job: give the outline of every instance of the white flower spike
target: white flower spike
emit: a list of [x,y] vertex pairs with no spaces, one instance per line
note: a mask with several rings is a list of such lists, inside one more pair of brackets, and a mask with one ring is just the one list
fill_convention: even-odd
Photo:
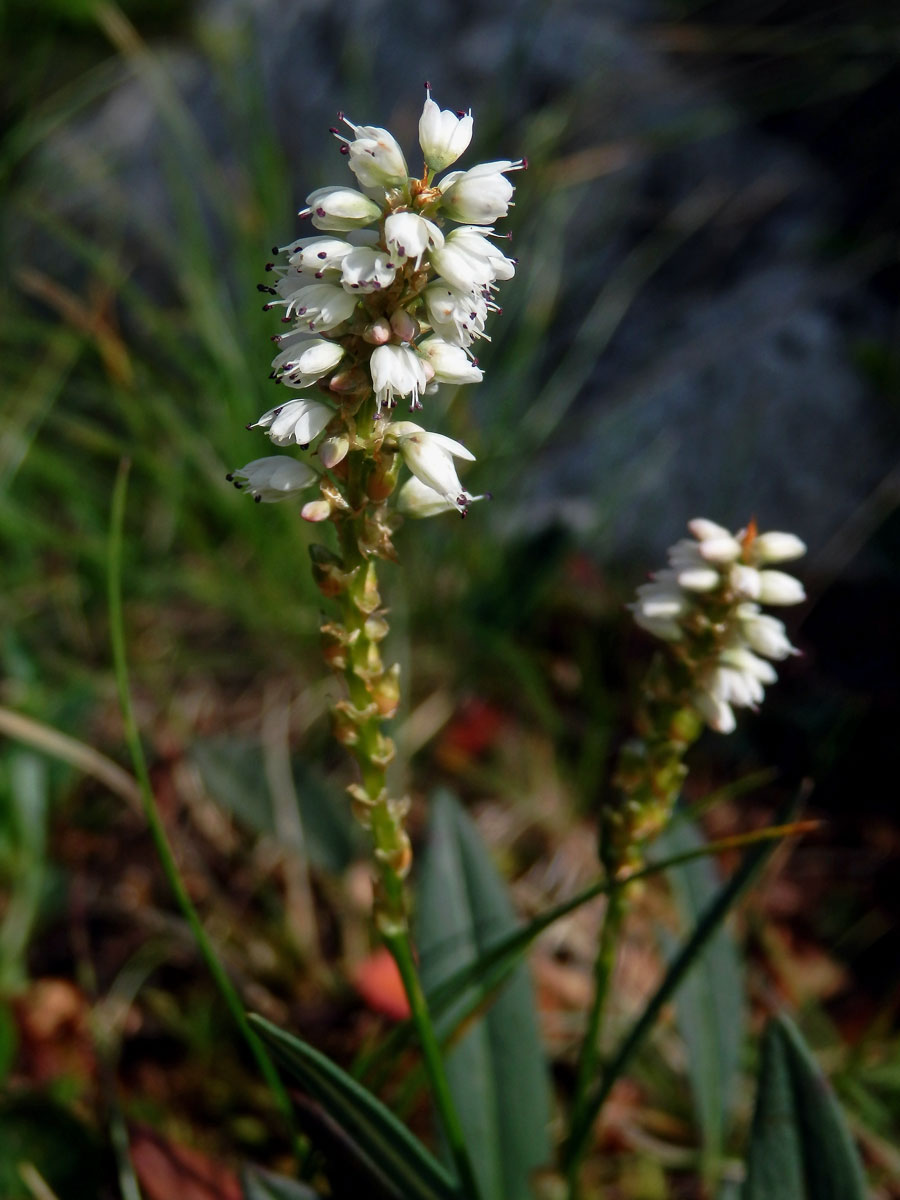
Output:
[[[500,310],[494,298],[500,282],[513,278],[517,263],[500,250],[493,224],[507,213],[515,190],[507,175],[526,167],[526,160],[500,159],[448,173],[473,140],[473,114],[440,109],[428,86],[417,131],[424,162],[420,176],[411,176],[403,149],[387,128],[358,124],[339,113],[342,128],[332,128],[354,178],[351,183],[319,187],[310,192],[300,215],[311,220],[315,232],[273,250],[274,260],[265,266],[270,278],[258,288],[268,296],[265,308],[280,308],[287,331],[272,338],[278,348],[270,373],[275,382],[292,389],[316,388],[329,402],[302,396],[267,411],[251,428],[262,428],[276,445],[316,445],[322,499],[303,506],[305,520],[342,522],[358,511],[343,494],[348,473],[342,464],[362,452],[374,465],[366,477],[367,498],[375,505],[386,504],[400,482],[397,507],[411,516],[466,509],[475,498],[465,491],[456,475],[455,459],[472,457],[460,444],[407,422],[390,423],[389,412],[402,400],[415,412],[441,385],[460,386],[481,381],[484,375],[468,347],[485,337],[489,315]],[[260,499],[280,499],[305,473],[261,459],[235,477]],[[703,570],[717,581],[716,565],[697,554],[683,566],[685,583],[703,584]],[[390,544],[388,526],[373,553],[382,553]],[[404,463],[414,475],[405,485],[397,476]],[[392,431],[386,456],[379,453],[388,426]]]
[[799,557],[806,547],[796,535],[778,532],[758,534],[754,525],[735,534],[709,520],[699,518],[688,523],[693,538],[680,539],[669,551],[669,566],[638,589],[636,601],[630,606],[637,624],[658,638],[674,644],[674,651],[692,674],[694,683],[690,701],[711,729],[727,734],[736,728],[734,708],[759,706],[766,686],[776,682],[777,673],[769,660],[780,661],[798,652],[791,644],[782,621],[761,612],[760,604],[791,605],[806,599],[801,582],[780,571],[759,568],[759,564]]

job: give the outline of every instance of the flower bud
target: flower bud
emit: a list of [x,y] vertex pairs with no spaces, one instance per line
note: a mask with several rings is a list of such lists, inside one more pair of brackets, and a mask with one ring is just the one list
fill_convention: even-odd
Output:
[[331,507],[327,500],[319,500],[311,501],[304,505],[300,512],[303,519],[312,523],[317,523],[328,519],[331,514]]
[[367,326],[363,333],[363,337],[366,342],[377,346],[385,344],[391,340],[392,330],[390,323],[384,318],[379,319]]
[[395,336],[402,342],[407,343],[411,342],[418,336],[420,329],[419,322],[404,309],[396,309],[390,317],[390,326]]
[[795,578],[783,572],[771,570],[764,570],[759,573],[760,583],[759,599],[763,604],[778,605],[790,605],[803,602],[806,597],[802,584]]
[[349,450],[350,442],[346,435],[341,434],[333,436],[323,440],[318,449],[319,457],[326,469],[332,469],[340,463],[346,456]]
[[805,554],[807,548],[804,542],[794,534],[783,532],[772,531],[758,535],[752,542],[751,552],[756,561],[763,563],[773,563],[787,561],[798,558]]

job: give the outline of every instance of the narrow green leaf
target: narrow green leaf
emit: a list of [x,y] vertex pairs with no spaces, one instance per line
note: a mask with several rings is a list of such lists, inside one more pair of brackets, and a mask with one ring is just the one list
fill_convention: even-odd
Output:
[[[676,1017],[687,1048],[687,1067],[703,1144],[703,1173],[708,1182],[714,1183],[720,1166],[736,1096],[740,1052],[744,1028],[744,991],[740,962],[734,940],[725,924],[713,932],[695,967],[675,997]],[[709,859],[697,859],[674,868],[668,874],[672,894],[687,930],[693,929],[720,886],[717,869]],[[655,855],[671,856],[705,844],[695,826],[685,821],[671,824],[654,845]]]
[[[660,985],[608,1064],[584,1111],[582,1119],[572,1127],[564,1152],[566,1162],[577,1161],[595,1120],[613,1087],[654,1025],[663,1007],[676,993],[711,937],[756,877],[777,843],[773,841],[761,841],[752,845],[745,854],[738,868],[702,912],[693,931],[671,963]],[[779,825],[790,819],[808,789],[804,783],[794,799],[784,805],[777,819]]]
[[[271,836],[276,833],[270,790],[266,778],[262,750],[258,743],[245,739],[218,736],[200,740],[191,747],[190,758],[197,768],[209,793],[217,802],[251,830]],[[293,781],[304,834],[304,848],[312,864],[336,874],[345,870],[355,855],[357,839],[355,826],[345,803],[336,803],[323,779],[299,759],[292,764]]]
[[782,1013],[769,1022],[763,1040],[756,1107],[751,1134],[744,1200],[866,1200],[867,1191],[861,1164],[848,1127],[828,1083],[794,1024]]
[[458,1188],[449,1173],[376,1097],[319,1052],[257,1015],[250,1015],[251,1022],[282,1068],[316,1104],[320,1106],[359,1151],[380,1189],[399,1200],[459,1200]]
[[[551,925],[610,890],[609,880],[602,878],[584,890],[507,934],[496,934],[490,929],[483,928],[485,950],[428,991],[429,1009],[434,1019],[442,1018],[452,1006],[460,1004],[457,1025],[485,1006],[486,1000],[500,989],[535,939]],[[622,886],[651,877],[681,864],[728,850],[741,850],[806,832],[808,823],[801,822],[773,826],[747,834],[722,839],[652,863],[634,873]],[[360,1064],[358,1072],[368,1078],[377,1077],[383,1064],[391,1061],[413,1040],[414,1030],[409,1022],[398,1026],[376,1051]],[[461,1001],[464,993],[469,999]],[[477,982],[479,989],[471,988]]]
[[[549,1093],[531,982],[525,967],[520,965],[487,1014],[461,1038],[446,1058],[448,1079],[466,1136],[466,1143],[485,1200],[528,1200],[532,1194],[529,1184],[530,1173],[549,1159]],[[423,986],[427,990],[479,955],[499,937],[516,928],[517,922],[505,889],[474,826],[452,795],[441,791],[432,800],[430,835],[423,862],[418,898],[418,938]],[[438,1024],[439,1033],[448,1034],[470,1010],[472,1002],[487,999],[483,985],[475,984],[444,1012]]]
[[318,1193],[308,1185],[270,1172],[258,1167],[249,1165],[244,1167],[240,1177],[243,1193],[243,1200],[320,1200]]

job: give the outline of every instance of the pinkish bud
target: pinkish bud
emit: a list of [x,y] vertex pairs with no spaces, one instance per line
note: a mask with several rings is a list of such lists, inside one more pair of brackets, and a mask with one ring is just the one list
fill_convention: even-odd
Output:
[[382,345],[390,341],[392,335],[391,324],[384,318],[380,318],[368,326],[367,326],[363,334],[364,341],[374,345]]
[[397,309],[390,317],[390,326],[397,338],[402,342],[408,343],[413,341],[420,331],[419,323],[405,309]]
[[331,507],[327,500],[319,500],[309,501],[301,508],[301,517],[305,520],[314,523],[320,522],[328,519],[331,514]]

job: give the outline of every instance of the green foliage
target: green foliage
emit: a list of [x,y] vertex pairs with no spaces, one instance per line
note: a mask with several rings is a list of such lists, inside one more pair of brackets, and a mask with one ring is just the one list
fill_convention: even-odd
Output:
[[246,1166],[242,1173],[243,1200],[316,1200],[318,1193],[307,1185],[253,1166]]
[[6,893],[6,902],[0,918],[0,996],[21,986],[27,979],[26,952],[40,912],[47,881],[46,828],[48,812],[48,767],[43,759],[29,752],[12,750],[0,763],[0,813],[0,883]]
[[782,1013],[769,1021],[763,1040],[757,1098],[748,1157],[748,1176],[742,1200],[865,1200],[867,1191],[860,1161],[845,1119],[825,1078],[795,1025]]
[[11,1093],[0,1099],[0,1194],[7,1200],[33,1200],[34,1193],[22,1179],[22,1165],[26,1164],[37,1170],[58,1200],[80,1200],[101,1195],[101,1184],[105,1174],[105,1159],[95,1135],[63,1106],[47,1095],[36,1093]]
[[[548,1133],[550,1099],[531,982],[522,964],[511,975],[510,981],[473,1028],[463,1028],[447,1058],[447,1073],[477,1177],[486,1200],[524,1200],[531,1195],[528,1179],[532,1170],[548,1162],[551,1151]],[[505,889],[472,822],[449,792],[438,792],[432,799],[429,836],[419,882],[417,931],[423,984],[427,993],[518,925]],[[488,990],[476,984],[463,993],[437,1022],[438,1033],[450,1033],[473,1005],[489,1000]]]
[[[259,834],[278,835],[278,830],[270,790],[267,784],[262,751],[257,743],[225,736],[195,741],[190,750],[190,758],[197,767],[210,794],[249,829]],[[303,758],[292,762],[293,785],[300,819],[302,844],[293,848],[305,853],[314,865],[336,874],[344,871],[356,855],[362,841],[360,828],[350,818],[348,803],[338,788],[330,786]]]
[[[703,1143],[704,1175],[714,1182],[720,1168],[737,1096],[739,1059],[745,1034],[744,982],[736,944],[730,930],[724,924],[717,929],[676,995],[677,1021],[686,1045],[688,1072]],[[668,871],[667,877],[685,929],[693,928],[721,885],[713,862],[700,858]],[[654,842],[654,856],[676,854],[704,844],[698,830],[686,821],[673,824]]]
[[328,1059],[310,1046],[258,1016],[252,1016],[252,1024],[283,1070],[341,1131],[340,1152],[354,1161],[359,1171],[380,1194],[400,1200],[460,1200],[455,1184],[443,1167],[389,1110],[374,1096]]

